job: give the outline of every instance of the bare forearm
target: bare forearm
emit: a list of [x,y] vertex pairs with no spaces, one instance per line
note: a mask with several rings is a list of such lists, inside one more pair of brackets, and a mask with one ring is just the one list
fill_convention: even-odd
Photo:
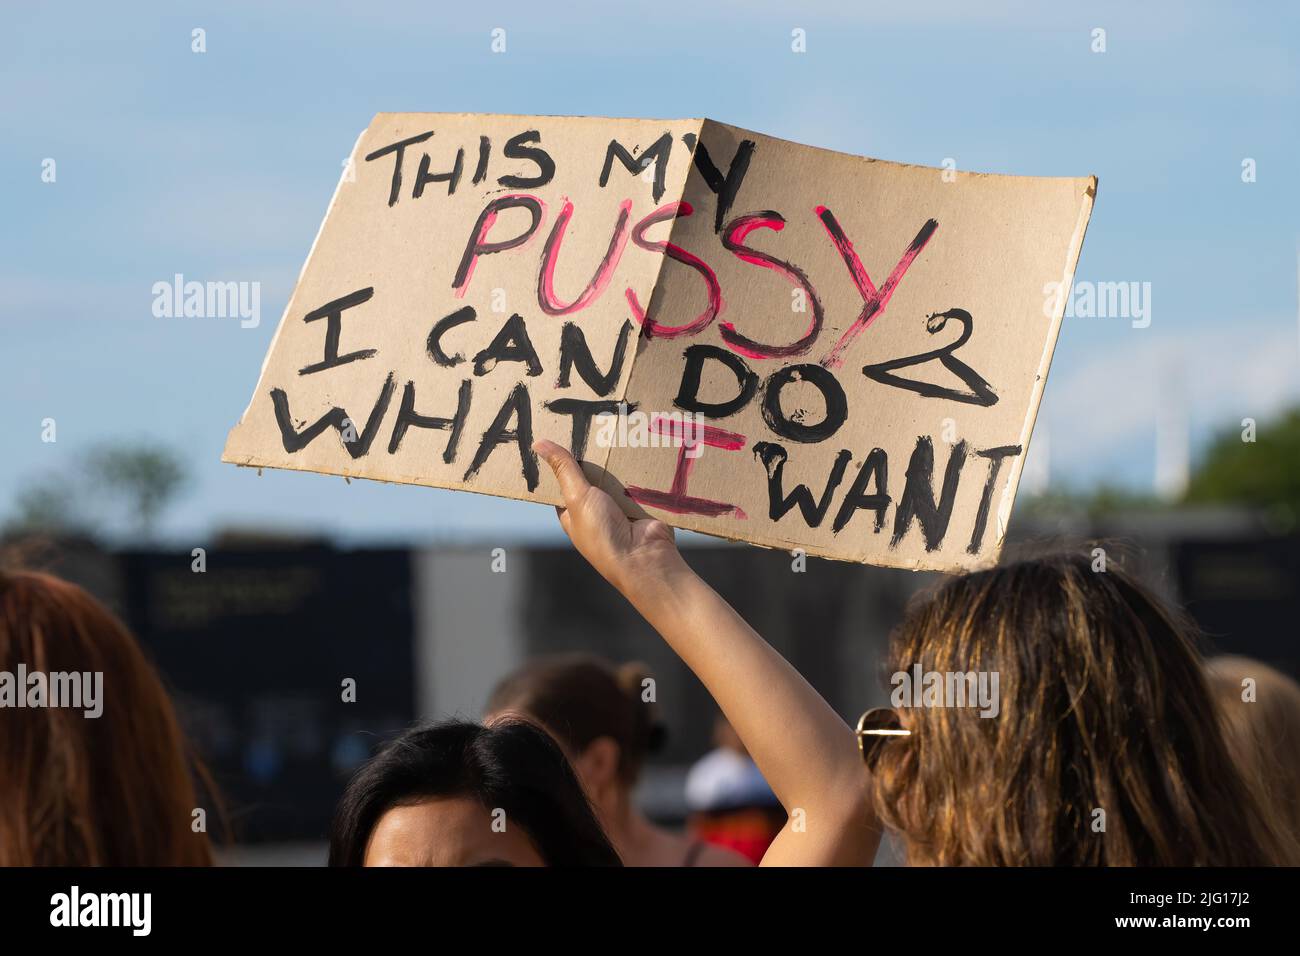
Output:
[[[683,561],[680,568],[619,584],[626,596],[702,681],[730,721],[785,808],[810,808],[831,802],[862,803],[862,772],[853,732],[808,682]],[[838,789],[847,784],[850,793]]]
[[633,604],[703,682],[735,728],[792,820],[764,856],[764,864],[809,865],[870,863],[879,838],[864,793],[864,780],[852,733],[815,690],[716,593],[694,574],[676,549],[673,533],[663,522],[648,518],[629,520],[608,494],[592,485],[573,456],[553,442],[540,441],[533,446],[552,468],[566,504],[559,514],[561,525],[584,557]]

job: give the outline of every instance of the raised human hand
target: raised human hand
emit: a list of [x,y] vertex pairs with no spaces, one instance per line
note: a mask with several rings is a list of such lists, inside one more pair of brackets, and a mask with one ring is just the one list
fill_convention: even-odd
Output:
[[566,504],[558,510],[561,525],[577,549],[601,575],[626,595],[639,584],[657,581],[686,567],[676,547],[673,529],[659,519],[630,519],[609,494],[589,482],[580,465],[566,449],[548,440],[539,440],[532,448],[552,467]]

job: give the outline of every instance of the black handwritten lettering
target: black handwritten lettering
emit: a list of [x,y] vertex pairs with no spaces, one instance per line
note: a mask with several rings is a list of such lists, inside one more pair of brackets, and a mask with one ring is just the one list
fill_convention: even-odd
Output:
[[[526,386],[521,381],[513,389],[490,426],[484,433],[473,460],[463,477],[463,481],[467,482],[474,478],[493,451],[501,444],[513,442],[517,444],[521,458],[521,471],[528,491],[534,491],[539,483],[539,466],[536,454],[532,450],[533,439],[530,398]],[[513,418],[517,422],[514,428],[507,428]]]
[[529,337],[523,317],[516,312],[510,316],[487,347],[477,354],[474,361],[474,375],[479,376],[487,374],[500,362],[520,362],[526,364],[528,377],[541,375],[542,369],[540,361]]
[[[270,393],[284,449],[288,454],[296,453],[309,444],[329,427],[335,428],[342,438],[349,426],[356,430],[346,410],[340,407],[334,407],[314,423],[301,431],[295,429],[286,393],[282,389],[274,388]],[[395,386],[394,374],[390,373],[372,410],[364,429],[357,433],[355,440],[343,441],[343,446],[354,460],[367,454],[391,399]]]
[[402,182],[401,174],[405,148],[426,141],[434,135],[433,130],[388,145],[376,150],[365,156],[365,162],[373,161],[390,153],[395,153],[394,167],[391,182],[388,203],[390,207],[396,204],[400,194]]
[[[761,407],[763,418],[774,433],[789,440],[804,443],[821,442],[832,436],[848,418],[847,396],[833,374],[816,364],[802,364],[784,367],[771,375],[764,385],[764,397]],[[781,404],[781,394],[786,386],[797,381],[807,382],[821,392],[826,412],[821,420],[813,425],[786,415]]]
[[950,521],[961,471],[967,454],[967,444],[962,440],[952,447],[946,468],[938,502],[935,501],[932,480],[934,453],[932,441],[928,436],[919,436],[906,471],[905,486],[897,507],[890,547],[896,547],[915,519],[920,524],[927,552],[937,550],[941,545]]
[[572,428],[570,449],[573,456],[579,460],[583,459],[589,436],[591,421],[595,416],[620,414],[620,408],[624,415],[636,409],[636,403],[621,403],[615,400],[586,400],[570,398],[561,398],[545,402],[544,407],[557,414],[571,416]]
[[[759,378],[739,357],[719,347],[707,345],[692,345],[683,352],[686,360],[678,392],[673,404],[684,411],[701,413],[715,419],[722,419],[734,414],[746,405],[754,396],[759,386]],[[698,395],[705,361],[710,359],[718,362],[730,370],[735,377],[738,390],[733,398],[724,402],[712,403],[701,400]]]
[[440,320],[435,324],[428,337],[426,345],[428,354],[436,364],[450,368],[466,360],[461,352],[450,356],[441,348],[441,338],[450,330],[462,324],[475,321],[476,313],[473,307],[465,306]]
[[462,174],[465,153],[463,148],[457,150],[455,161],[452,169],[446,173],[433,174],[429,172],[431,161],[429,154],[425,153],[421,159],[413,189],[413,199],[421,198],[425,188],[428,184],[438,182],[446,182],[448,186],[448,195],[454,194]]
[[479,138],[479,149],[478,160],[472,180],[472,185],[477,185],[485,180],[491,151],[491,143],[489,137],[482,135]]
[[656,165],[652,190],[653,202],[659,203],[665,191],[665,178],[672,145],[672,137],[670,132],[664,132],[662,136],[637,156],[630,152],[616,139],[610,139],[599,180],[600,187],[606,187],[610,175],[613,161],[616,157],[630,173],[635,175],[645,171],[652,163]]
[[527,160],[536,164],[539,171],[536,176],[526,177],[511,175],[500,177],[498,183],[507,188],[537,188],[545,185],[553,179],[556,167],[553,158],[542,148],[524,145],[530,143],[540,143],[540,133],[535,130],[529,130],[518,134],[510,139],[503,148],[503,153],[506,158]]
[[708,187],[718,198],[715,220],[715,232],[721,232],[728,213],[735,200],[753,156],[756,146],[754,141],[742,140],[738,146],[725,176],[718,170],[703,142],[697,143],[695,135],[687,133],[682,137],[688,148],[693,150],[693,162]]
[[[850,487],[832,525],[832,531],[839,534],[858,510],[875,510],[874,532],[882,531],[891,498],[886,492],[888,475],[888,459],[885,451],[878,447],[871,450]],[[876,491],[870,494],[866,493],[867,484],[874,479]]]
[[602,397],[609,394],[620,379],[629,340],[634,327],[631,322],[625,321],[616,344],[608,373],[601,373],[586,341],[583,329],[573,322],[565,323],[562,329],[560,347],[560,369],[556,388],[570,388],[570,372],[575,368],[583,381],[595,394]]
[[820,499],[815,501],[812,490],[802,484],[796,484],[788,496],[783,495],[783,472],[789,454],[783,446],[769,442],[759,442],[754,445],[754,454],[763,464],[768,475],[769,516],[772,521],[777,521],[797,505],[808,528],[816,528],[820,526],[826,515],[835,490],[841,482],[847,466],[852,456],[850,451],[842,449],[837,456]]
[[308,365],[299,370],[299,375],[308,375],[355,361],[372,357],[378,351],[374,349],[359,350],[342,355],[339,354],[339,343],[341,331],[341,319],[343,311],[369,301],[374,295],[374,287],[367,287],[332,301],[306,314],[303,321],[309,323],[323,318],[327,320],[326,338],[324,350],[324,359],[320,362]]
[[985,533],[993,495],[1004,458],[1019,456],[1023,450],[1021,445],[1009,445],[977,451],[976,455],[990,460],[989,473],[980,499],[971,540],[967,548],[968,553],[977,554]]
[[409,427],[444,430],[451,431],[442,457],[444,462],[449,465],[454,461],[458,443],[470,410],[472,381],[465,378],[459,387],[456,414],[451,418],[431,417],[416,413],[414,406],[415,396],[415,384],[409,381],[405,384],[402,400],[387,449],[390,454],[396,454]]

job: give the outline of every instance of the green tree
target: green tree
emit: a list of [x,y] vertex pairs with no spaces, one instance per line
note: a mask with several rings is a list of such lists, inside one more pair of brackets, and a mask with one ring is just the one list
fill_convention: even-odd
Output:
[[1265,508],[1294,522],[1300,515],[1300,405],[1258,428],[1251,442],[1245,426],[1222,433],[1211,442],[1203,460],[1193,473],[1185,499],[1192,503],[1233,503]]
[[101,446],[91,451],[86,460],[87,477],[105,491],[123,501],[135,524],[135,530],[141,537],[150,538],[153,534],[158,516],[176,496],[188,479],[183,464],[175,453],[164,447],[150,444]]
[[1094,518],[1125,511],[1150,511],[1166,507],[1165,503],[1151,493],[1106,483],[1089,488],[1059,486],[1032,497],[1027,496],[1017,506],[1023,514],[1049,517],[1061,515],[1081,515]]
[[68,534],[87,530],[85,518],[79,511],[75,492],[66,481],[55,476],[47,476],[37,481],[29,481],[16,493],[14,513],[6,524],[6,531],[19,534],[39,533]]

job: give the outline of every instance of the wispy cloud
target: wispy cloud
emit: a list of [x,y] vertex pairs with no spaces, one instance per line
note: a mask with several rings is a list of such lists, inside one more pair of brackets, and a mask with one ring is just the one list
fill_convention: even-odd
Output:
[[1300,336],[1290,319],[1240,321],[1212,327],[1191,327],[1176,333],[1156,334],[1152,329],[1125,332],[1124,347],[1108,349],[1050,380],[1039,421],[1051,435],[1051,465],[1054,477],[1094,478],[1100,473],[1149,480],[1151,461],[1125,462],[1135,444],[1151,446],[1161,404],[1177,403],[1183,407],[1194,438],[1202,443],[1212,433],[1238,426],[1244,417],[1264,421],[1300,399]]

